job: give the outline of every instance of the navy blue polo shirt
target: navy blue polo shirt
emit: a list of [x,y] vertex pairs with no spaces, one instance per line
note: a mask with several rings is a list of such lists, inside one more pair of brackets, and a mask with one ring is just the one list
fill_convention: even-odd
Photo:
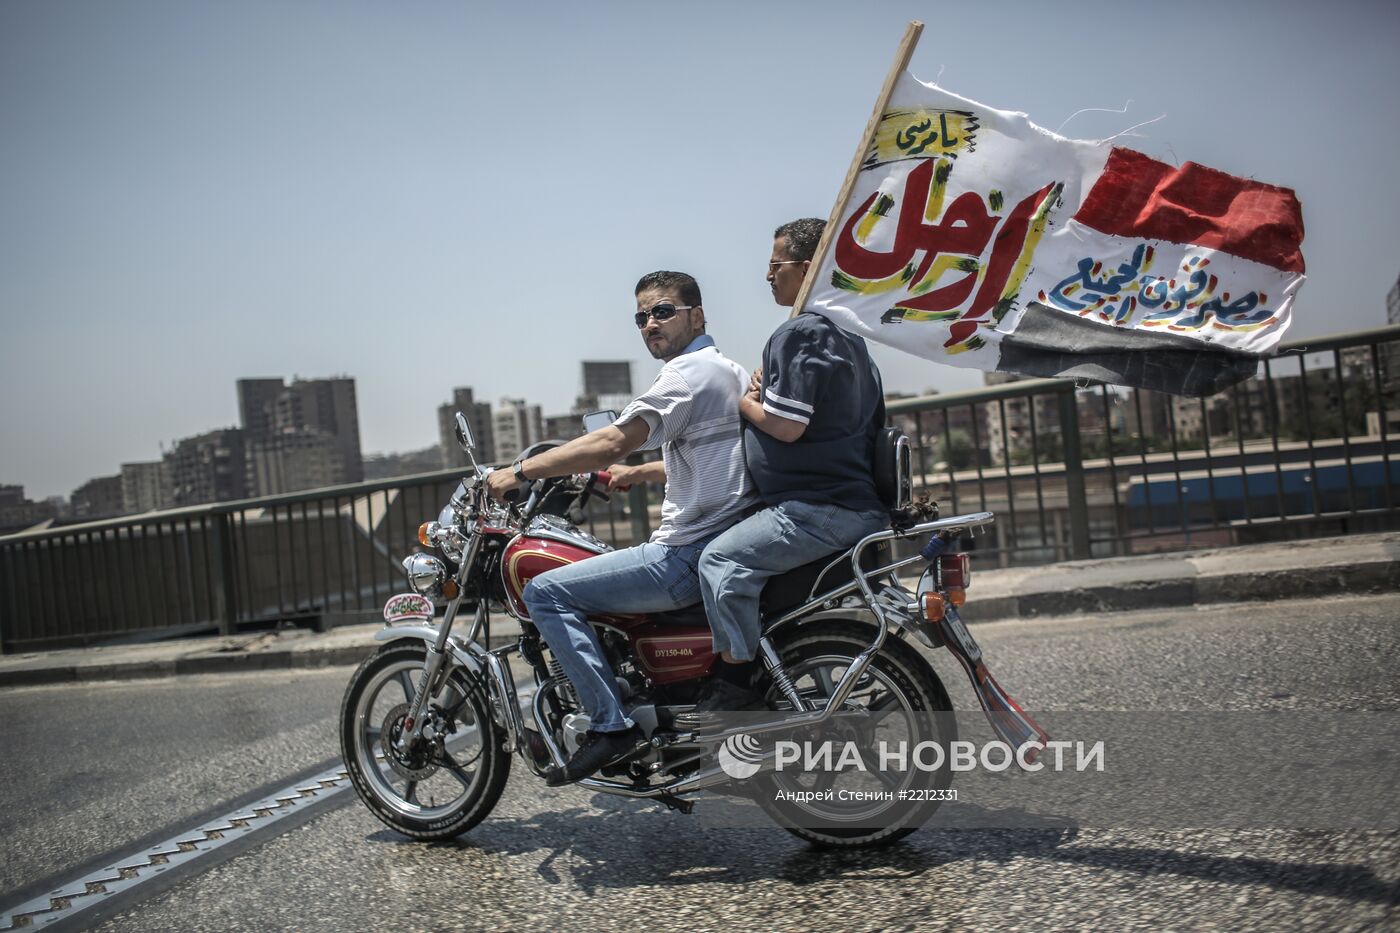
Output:
[[745,432],[744,449],[749,472],[763,503],[770,506],[787,501],[833,504],[857,510],[884,509],[876,492],[873,471],[875,438],[884,421],[882,381],[863,339],[844,330],[819,313],[804,312],[780,325],[764,348],[761,402],[766,412],[807,425],[802,437],[791,443],[780,441],[749,425]]

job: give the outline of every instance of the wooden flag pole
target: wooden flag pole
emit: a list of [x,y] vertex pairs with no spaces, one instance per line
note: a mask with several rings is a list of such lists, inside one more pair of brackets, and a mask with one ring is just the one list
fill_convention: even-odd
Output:
[[814,281],[837,230],[859,173],[899,76],[906,70],[924,24],[918,21],[911,21],[907,27],[867,125],[811,262],[808,272],[799,290],[790,317],[794,317],[803,310]]

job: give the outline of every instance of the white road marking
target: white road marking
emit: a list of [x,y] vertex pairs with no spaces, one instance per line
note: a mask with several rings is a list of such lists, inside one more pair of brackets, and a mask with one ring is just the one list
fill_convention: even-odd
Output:
[[[133,852],[102,869],[90,873],[21,904],[0,910],[0,932],[18,929],[37,929],[78,916],[120,894],[172,871],[199,861],[231,842],[259,834],[294,812],[304,811],[307,805],[329,799],[352,787],[345,767],[338,767],[284,788],[254,803],[149,848]],[[526,712],[535,688],[533,684],[517,691],[521,709]]]
[[288,787],[252,804],[144,850],[132,853],[104,868],[84,876],[20,905],[0,911],[0,931],[22,928],[38,928],[70,918],[103,903],[112,897],[171,870],[199,860],[231,842],[262,831],[309,804],[333,797],[351,786],[345,768],[339,767]]

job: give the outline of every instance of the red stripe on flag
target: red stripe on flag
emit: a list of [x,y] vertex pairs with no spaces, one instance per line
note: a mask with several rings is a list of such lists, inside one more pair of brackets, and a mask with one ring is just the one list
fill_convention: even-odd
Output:
[[1199,245],[1290,272],[1304,272],[1302,250],[1303,228],[1300,202],[1292,190],[1247,180],[1188,161],[1178,169],[1131,149],[1113,148],[1103,172],[1073,219],[1089,227],[1110,235]]

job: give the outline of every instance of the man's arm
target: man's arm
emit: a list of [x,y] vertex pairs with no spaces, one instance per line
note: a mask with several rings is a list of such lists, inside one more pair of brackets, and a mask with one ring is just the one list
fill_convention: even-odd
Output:
[[781,442],[792,443],[802,438],[822,395],[823,388],[830,375],[831,363],[821,327],[809,320],[815,315],[803,315],[798,320],[785,323],[774,332],[764,349],[763,365],[752,374],[748,390],[740,400],[740,414],[757,429]]
[[774,414],[763,407],[758,390],[752,390],[740,399],[740,414],[756,428],[776,439],[788,443],[798,440],[805,432],[807,424]]
[[[638,449],[647,439],[651,430],[645,418],[635,417],[622,426],[610,425],[568,442],[561,446],[528,458],[521,464],[524,472],[529,480],[605,469]],[[505,494],[519,486],[511,469],[500,469],[488,476],[488,488],[492,496],[501,501]]]

